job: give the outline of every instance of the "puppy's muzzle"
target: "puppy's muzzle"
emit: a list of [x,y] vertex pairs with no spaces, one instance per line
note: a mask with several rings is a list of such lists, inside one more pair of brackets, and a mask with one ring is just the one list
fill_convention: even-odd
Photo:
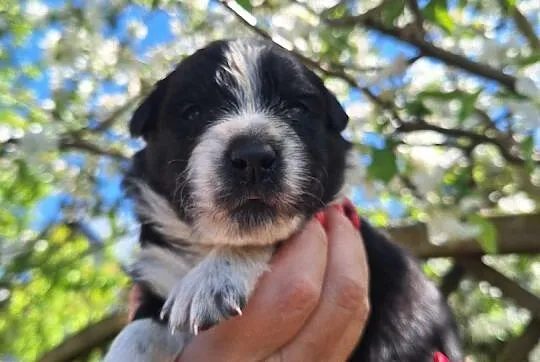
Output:
[[272,178],[272,174],[276,168],[278,156],[273,146],[269,143],[256,138],[251,137],[249,138],[241,138],[234,141],[230,146],[228,152],[228,160],[232,170],[232,174],[237,184],[242,185],[248,188],[252,186],[256,187],[269,182]]

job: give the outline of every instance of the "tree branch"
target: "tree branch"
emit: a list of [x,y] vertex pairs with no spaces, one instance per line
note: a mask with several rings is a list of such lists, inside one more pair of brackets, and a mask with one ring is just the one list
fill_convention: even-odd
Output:
[[368,13],[360,15],[340,18],[341,19],[322,19],[328,24],[335,27],[347,27],[359,25],[363,25],[367,28],[392,37],[400,41],[405,42],[415,47],[420,51],[422,55],[437,59],[448,65],[464,70],[474,75],[498,82],[513,92],[516,92],[515,86],[516,78],[503,72],[484,64],[473,61],[465,57],[448,51],[438,47],[428,42],[414,29],[406,27],[402,28],[398,27],[387,27],[375,19]]
[[471,149],[480,144],[489,144],[497,147],[503,158],[505,158],[509,163],[522,165],[525,161],[519,157],[510,152],[503,140],[461,129],[450,128],[446,128],[434,125],[422,120],[418,120],[415,122],[404,123],[396,128],[396,133],[409,133],[426,130],[438,132],[439,133],[454,138],[459,138],[461,137],[469,139],[473,143]]
[[127,315],[123,313],[119,313],[102,319],[102,320],[90,325],[78,333],[67,338],[60,344],[53,349],[43,355],[39,360],[41,362],[64,362],[72,361],[88,353],[93,349],[106,343],[115,337],[125,325],[127,321]]
[[406,0],[407,7],[409,8],[414,15],[414,22],[417,29],[421,34],[423,38],[425,36],[425,32],[423,24],[424,23],[424,19],[419,6],[416,0]]
[[[411,225],[397,226],[386,228],[386,232],[395,240],[402,245],[421,258],[444,257],[453,257],[480,256],[486,254],[477,241],[473,239],[446,243],[441,245],[433,245],[429,241],[426,224],[420,223]],[[514,215],[493,217],[489,218],[497,230],[497,238],[498,254],[535,254],[540,253],[540,244],[538,241],[538,235],[540,235],[540,213],[538,214],[532,214]]]
[[112,150],[104,149],[99,146],[87,141],[80,139],[71,139],[65,138],[60,141],[59,148],[63,150],[75,149],[85,151],[91,154],[106,156],[113,158],[120,161],[124,161],[129,159],[128,156],[118,151]]
[[536,34],[533,26],[529,22],[525,16],[521,13],[516,5],[509,5],[506,1],[502,0],[498,0],[500,6],[508,12],[513,19],[518,29],[523,35],[527,40],[529,44],[533,50],[540,50],[540,41]]
[[[136,102],[143,97],[143,91],[138,95],[124,104],[118,107],[105,119],[98,124],[92,131],[98,132],[102,132],[110,128],[124,112],[125,112]],[[86,128],[87,131],[91,129]]]

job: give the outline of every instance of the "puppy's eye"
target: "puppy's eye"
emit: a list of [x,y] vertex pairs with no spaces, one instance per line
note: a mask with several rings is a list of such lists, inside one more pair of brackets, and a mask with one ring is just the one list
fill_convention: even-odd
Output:
[[304,114],[309,113],[309,109],[307,105],[305,103],[301,102],[295,102],[291,104],[291,108],[296,112]]
[[181,114],[180,116],[182,119],[192,121],[197,119],[200,115],[201,111],[199,107],[195,105],[188,105],[181,110]]

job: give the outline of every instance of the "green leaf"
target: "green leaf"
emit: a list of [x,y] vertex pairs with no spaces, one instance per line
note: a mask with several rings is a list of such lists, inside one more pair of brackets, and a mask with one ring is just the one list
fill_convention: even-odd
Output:
[[3,109],[4,110],[0,110],[0,124],[5,124],[9,125],[13,127],[24,127],[26,123],[25,119],[18,114],[13,110]]
[[40,68],[38,66],[34,65],[26,65],[22,67],[22,69],[23,73],[30,78],[35,79],[39,78],[40,77],[42,72]]
[[454,22],[448,12],[448,7],[447,0],[431,0],[427,6],[422,10],[424,17],[429,21],[438,25],[442,28],[449,34],[454,30],[455,26]]
[[242,7],[249,12],[251,12],[253,8],[250,2],[250,0],[237,0],[236,2]]
[[478,242],[484,251],[488,253],[497,253],[498,248],[497,245],[497,231],[493,223],[487,219],[481,216],[477,215],[472,215],[468,218],[471,223],[480,227],[480,233],[477,239]]
[[424,91],[419,93],[418,96],[419,99],[431,98],[439,100],[447,101],[458,98],[462,96],[463,92],[458,90],[449,92],[445,92],[438,90],[427,90],[429,91]]
[[534,138],[532,135],[528,135],[521,144],[521,147],[523,155],[525,160],[525,164],[529,172],[533,172],[535,167],[535,163],[532,157],[534,153],[535,146],[534,142]]
[[516,64],[523,67],[526,66],[534,64],[538,62],[540,62],[540,52],[534,52],[534,53],[530,55],[525,57],[521,57],[516,59],[515,64]]
[[474,111],[476,102],[481,91],[473,93],[466,93],[464,92],[461,98],[461,105],[460,110],[458,116],[459,124],[462,124],[472,113]]
[[373,179],[382,181],[385,183],[389,183],[396,174],[398,170],[396,161],[396,157],[390,143],[389,145],[388,141],[386,147],[382,149],[372,149],[371,154],[371,163],[368,167],[368,175]]
[[512,15],[513,12],[516,6],[517,2],[516,0],[504,0],[503,3],[503,9],[507,15]]
[[410,102],[405,105],[405,109],[412,115],[422,118],[424,117],[432,114],[431,110],[427,108],[421,100],[417,99],[417,100]]
[[381,20],[383,24],[387,27],[391,27],[396,19],[403,13],[405,6],[405,2],[402,0],[391,0],[383,9],[381,16]]

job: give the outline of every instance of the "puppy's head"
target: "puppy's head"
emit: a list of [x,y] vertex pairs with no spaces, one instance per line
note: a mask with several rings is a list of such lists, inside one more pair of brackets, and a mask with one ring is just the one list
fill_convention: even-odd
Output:
[[185,59],[165,78],[159,82],[149,96],[136,111],[130,123],[132,136],[143,136],[147,146],[139,155],[138,177],[143,178],[157,194],[166,199],[178,218],[187,225],[202,242],[239,245],[272,243],[284,239],[299,228],[305,220],[335,197],[343,183],[346,153],[350,145],[339,135],[347,123],[348,117],[336,99],[325,87],[320,79],[286,51],[268,42],[257,40],[232,40],[214,42]]

